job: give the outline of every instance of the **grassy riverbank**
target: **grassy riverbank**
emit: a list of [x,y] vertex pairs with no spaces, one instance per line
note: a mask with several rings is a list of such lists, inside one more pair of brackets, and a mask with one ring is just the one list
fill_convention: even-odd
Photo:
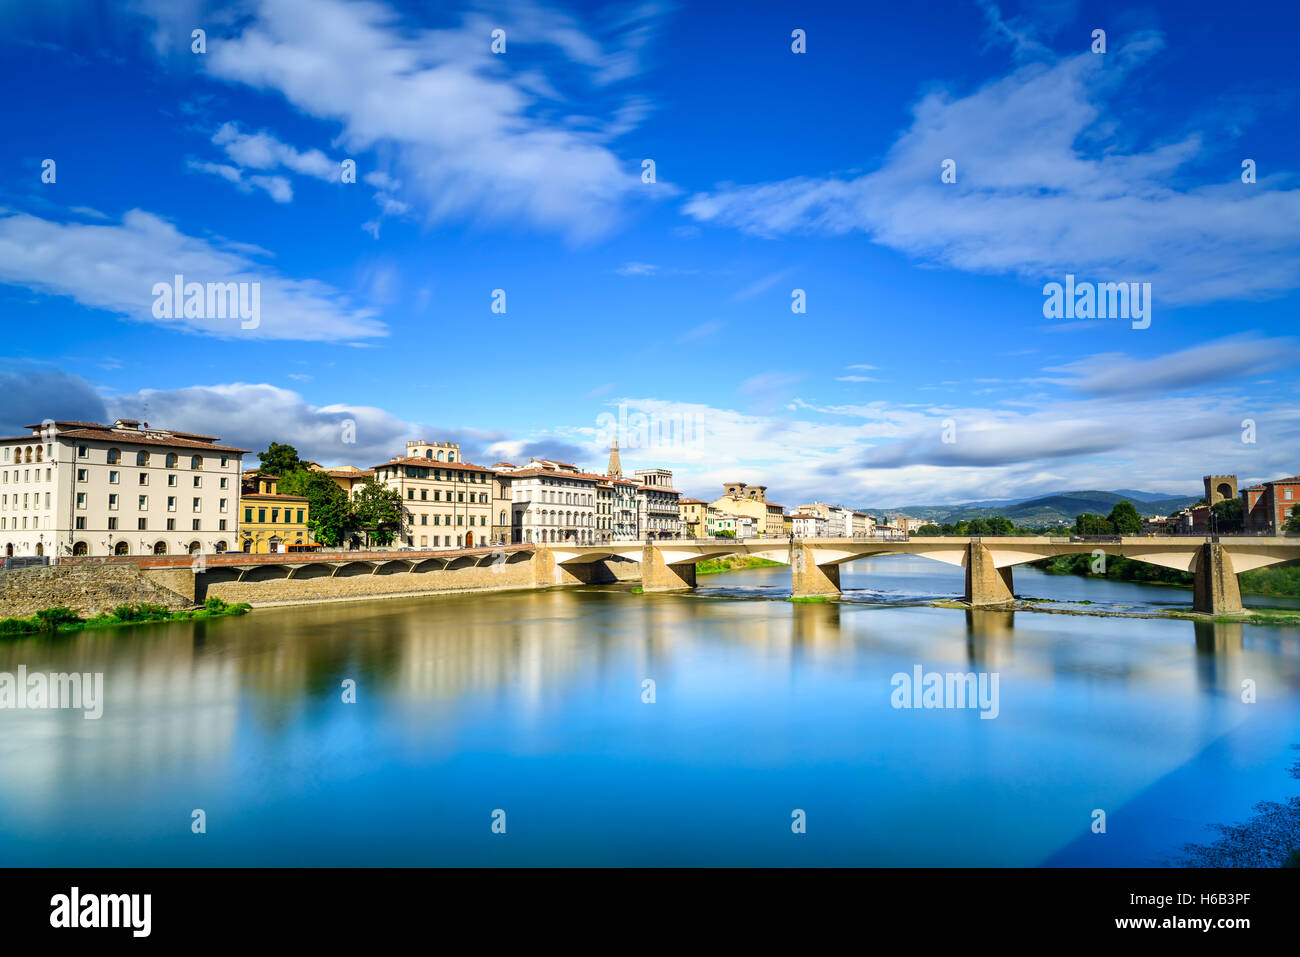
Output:
[[[1238,576],[1241,593],[1266,597],[1300,597],[1300,563],[1286,563],[1243,572]],[[1150,584],[1164,584],[1190,588],[1194,577],[1189,573],[1119,556],[1107,556],[1105,560],[1105,574],[1093,576],[1119,581],[1129,581]],[[1068,574],[1091,576],[1094,556],[1087,554],[1059,556],[1031,564],[1048,574]]]
[[66,605],[40,610],[30,617],[0,619],[0,638],[25,636],[87,629],[172,621],[197,621],[244,614],[252,607],[245,603],[230,604],[212,596],[199,608],[172,612],[162,604],[140,603],[119,605],[111,611],[85,618]]
[[722,573],[740,569],[760,567],[773,567],[782,565],[783,563],[748,555],[734,555],[716,559],[710,559],[696,564],[696,576]]

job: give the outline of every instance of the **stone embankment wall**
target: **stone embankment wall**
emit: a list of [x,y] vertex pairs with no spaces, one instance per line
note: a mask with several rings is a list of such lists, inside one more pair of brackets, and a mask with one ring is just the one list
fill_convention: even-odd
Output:
[[0,572],[0,617],[26,617],[43,608],[66,604],[86,616],[129,602],[155,602],[177,611],[213,596],[229,601],[256,604],[291,603],[525,588],[640,580],[641,563],[611,560],[576,566],[558,566],[550,552],[511,552],[503,563],[478,564],[482,556],[455,559],[445,568],[443,562],[357,561],[309,563],[291,570],[286,563],[265,563],[251,569],[210,564],[196,575],[189,564],[141,568],[129,563],[72,563]]
[[[30,616],[39,610],[62,605],[69,606],[84,616],[93,615],[126,603],[148,602],[166,605],[171,610],[185,609],[193,604],[193,577],[186,568],[183,574],[169,570],[176,581],[158,581],[153,572],[143,572],[134,565],[58,565],[0,571],[0,618]],[[173,583],[185,589],[184,577],[190,578],[188,595],[166,586]]]
[[519,558],[499,565],[409,569],[404,563],[395,562],[373,567],[358,562],[337,569],[327,566],[310,566],[296,571],[293,578],[286,578],[279,568],[256,569],[239,580],[236,572],[212,567],[198,577],[196,599],[216,596],[227,602],[247,602],[254,605],[388,597],[486,590],[523,589],[548,586],[639,580],[639,562],[598,562],[572,569],[557,567],[543,557],[520,553]]

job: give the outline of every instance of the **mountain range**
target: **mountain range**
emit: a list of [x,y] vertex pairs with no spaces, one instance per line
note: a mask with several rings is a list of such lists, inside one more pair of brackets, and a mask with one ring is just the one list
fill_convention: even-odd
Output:
[[1073,524],[1077,515],[1084,512],[1108,514],[1116,503],[1128,500],[1142,516],[1171,514],[1200,500],[1201,496],[1179,496],[1128,489],[1110,491],[1092,490],[1058,492],[1029,499],[982,500],[950,505],[920,505],[886,508],[863,507],[858,510],[875,515],[902,515],[933,520],[939,523],[950,523],[995,515],[1000,515],[1020,525]]

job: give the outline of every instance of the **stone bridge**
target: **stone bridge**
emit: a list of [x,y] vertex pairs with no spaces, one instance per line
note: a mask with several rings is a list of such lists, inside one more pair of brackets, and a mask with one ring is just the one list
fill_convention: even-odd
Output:
[[1300,558],[1300,537],[1221,537],[1216,541],[1203,537],[1146,536],[1091,540],[1044,537],[913,537],[904,541],[849,538],[658,541],[580,545],[556,544],[547,546],[556,565],[583,580],[579,570],[583,565],[613,557],[641,562],[643,589],[648,592],[695,588],[697,562],[733,555],[752,555],[792,566],[792,597],[840,594],[839,565],[862,558],[895,554],[919,555],[966,569],[964,600],[973,606],[1001,605],[1014,600],[1012,568],[1017,565],[1062,555],[1105,553],[1189,572],[1194,575],[1194,610],[1211,614],[1230,614],[1242,611],[1237,573]]
[[610,559],[639,563],[642,586],[647,593],[695,588],[697,563],[733,555],[749,555],[791,565],[793,597],[840,594],[840,565],[857,559],[894,554],[920,555],[966,569],[964,600],[972,606],[997,606],[1013,601],[1013,566],[1061,555],[1100,554],[1130,558],[1194,574],[1194,610],[1212,614],[1230,614],[1242,611],[1237,573],[1300,558],[1300,537],[1185,537],[1163,536],[1079,540],[1045,537],[914,537],[907,539],[852,538],[630,541],[588,545],[554,543],[440,551],[317,552],[263,555],[231,553],[196,556],[137,556],[118,558],[63,558],[59,564],[133,564],[149,579],[193,601],[209,593],[236,600],[310,600],[343,595],[370,596],[450,589],[532,587],[620,580],[628,576],[610,573]]

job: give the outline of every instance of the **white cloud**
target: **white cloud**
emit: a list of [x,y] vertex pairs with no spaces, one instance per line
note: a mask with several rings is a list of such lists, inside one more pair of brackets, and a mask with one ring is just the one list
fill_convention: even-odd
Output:
[[263,131],[252,134],[241,132],[235,123],[227,122],[221,126],[212,138],[212,142],[222,147],[230,158],[241,167],[263,170],[272,170],[283,167],[301,175],[307,175],[329,182],[341,182],[341,168],[339,163],[331,160],[317,148],[301,152]]
[[280,176],[251,175],[245,179],[243,171],[228,164],[219,164],[203,161],[191,160],[186,164],[189,169],[218,176],[228,181],[244,192],[250,192],[252,187],[257,187],[267,192],[276,203],[290,203],[293,197],[292,188],[288,180]]
[[[386,335],[373,309],[353,307],[339,291],[321,281],[284,277],[232,245],[185,235],[169,222],[147,211],[128,211],[120,224],[57,223],[19,212],[0,216],[0,281],[38,292],[69,297],[84,306],[106,310],[132,320],[159,324],[179,330],[231,338],[338,340]],[[239,320],[197,318],[155,319],[153,285],[172,282],[173,275],[182,274],[187,282],[259,282],[261,322],[257,328],[243,329]]]
[[[694,220],[729,226],[754,235],[866,233],[876,242],[918,258],[973,272],[1017,273],[1036,282],[1060,281],[1067,271],[1086,279],[1151,280],[1156,300],[1173,304],[1273,295],[1300,286],[1300,189],[1286,189],[1284,173],[1243,185],[1234,164],[1225,169],[1221,183],[1185,186],[1186,166],[1203,152],[1197,135],[1132,150],[1117,138],[1120,125],[1103,111],[1106,97],[1162,44],[1157,36],[1143,33],[1103,57],[1087,52],[1048,63],[1032,62],[962,97],[931,91],[914,107],[912,124],[896,141],[878,170],[856,177],[798,178],[754,185],[726,186],[693,196],[683,208]],[[940,163],[947,158],[956,161],[957,183],[940,182]]]
[[[645,3],[609,26],[604,37],[596,38],[571,17],[530,3],[513,3],[497,12],[467,12],[457,26],[434,30],[411,29],[395,11],[378,2],[345,3],[340,0],[260,0],[231,35],[211,41],[202,65],[216,78],[284,95],[297,110],[342,128],[336,140],[353,155],[382,148],[400,172],[407,200],[432,222],[453,219],[528,224],[565,233],[571,240],[586,240],[607,232],[616,222],[624,205],[635,198],[671,195],[668,183],[641,184],[639,158],[623,160],[610,151],[608,140],[630,128],[644,112],[644,102],[636,98],[621,103],[605,88],[638,72],[640,51],[653,31],[660,10]],[[315,176],[324,171],[315,152],[299,153],[267,134],[235,135],[224,144],[245,164],[277,162]],[[592,103],[608,112],[607,121],[576,116],[561,88],[592,94]],[[507,56],[490,53],[491,30],[507,28]],[[515,64],[526,59],[531,67],[521,71]],[[377,235],[378,220],[364,227]],[[508,55],[526,49],[526,58]]]

